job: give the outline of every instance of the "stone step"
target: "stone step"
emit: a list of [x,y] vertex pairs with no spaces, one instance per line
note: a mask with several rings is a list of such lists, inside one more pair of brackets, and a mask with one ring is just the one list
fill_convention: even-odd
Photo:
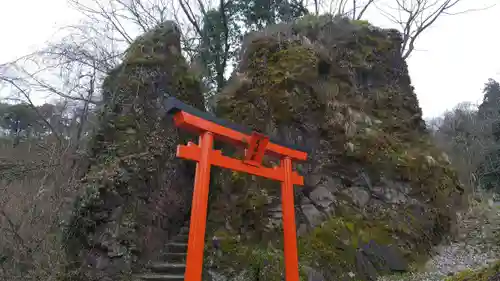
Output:
[[145,274],[141,275],[135,276],[141,280],[161,281],[179,281],[184,280],[184,275],[178,274],[177,275],[171,274]]
[[167,252],[172,253],[186,253],[187,251],[187,243],[171,242],[166,244]]
[[182,234],[184,235],[178,235],[174,237],[171,241],[172,242],[176,242],[187,243],[189,239],[189,237],[190,236]]
[[172,274],[179,275],[184,274],[186,267],[187,266],[183,263],[179,263],[157,262],[158,263],[153,263],[148,266],[148,268],[152,270],[153,272],[167,274]]
[[165,253],[160,256],[160,258],[162,261],[174,263],[183,262],[187,261],[186,260],[187,254],[184,252],[182,253]]
[[182,226],[179,232],[179,234],[183,234],[188,235],[189,233],[189,226],[184,226],[183,228]]

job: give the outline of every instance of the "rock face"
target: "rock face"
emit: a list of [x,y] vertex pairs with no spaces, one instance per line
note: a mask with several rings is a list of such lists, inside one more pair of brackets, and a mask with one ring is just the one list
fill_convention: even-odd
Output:
[[103,83],[103,95],[105,103],[100,119],[100,123],[91,143],[90,165],[80,188],[83,192],[76,202],[73,213],[65,229],[64,238],[69,259],[65,280],[125,280],[125,275],[137,270],[144,261],[155,259],[166,240],[180,229],[189,212],[195,167],[189,163],[175,158],[176,144],[186,141],[186,136],[180,135],[166,116],[161,102],[169,96],[174,96],[195,107],[204,109],[199,80],[188,72],[186,63],[180,52],[180,36],[178,27],[171,22],[166,22],[138,38],[128,49],[123,63],[111,72]]
[[[409,262],[418,261],[431,245],[438,242],[452,230],[456,207],[463,189],[445,156],[431,144],[408,74],[407,67],[399,52],[401,40],[398,31],[378,29],[363,21],[350,21],[338,18],[307,16],[291,24],[282,24],[248,35],[242,48],[240,63],[227,86],[219,96],[217,107],[218,115],[291,143],[307,146],[313,150],[308,161],[296,167],[305,177],[306,186],[296,189],[297,222],[299,236],[299,257],[303,274],[314,272],[328,280],[373,280],[378,273],[385,271],[405,271]],[[225,237],[223,258],[210,258],[222,268],[251,271],[253,267],[268,280],[280,280],[283,269],[280,217],[279,184],[236,173],[223,173],[214,188],[214,197],[209,216],[211,229],[219,237]],[[273,159],[266,159],[267,164],[273,163]],[[237,259],[242,267],[235,266]]]

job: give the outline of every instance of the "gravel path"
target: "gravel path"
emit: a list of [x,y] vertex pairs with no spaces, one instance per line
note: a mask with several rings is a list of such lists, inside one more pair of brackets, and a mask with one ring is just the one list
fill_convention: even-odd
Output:
[[455,242],[437,247],[436,253],[428,262],[425,266],[423,272],[412,273],[401,276],[385,277],[378,280],[383,281],[440,281],[451,274],[468,269],[477,269],[498,260],[500,256],[499,236],[500,232],[500,202],[497,202],[493,207],[479,206],[473,208],[459,219],[459,232]]

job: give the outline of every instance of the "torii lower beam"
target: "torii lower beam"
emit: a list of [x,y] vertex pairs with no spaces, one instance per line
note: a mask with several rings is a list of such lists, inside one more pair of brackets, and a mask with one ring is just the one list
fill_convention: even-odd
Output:
[[[282,204],[284,236],[285,271],[286,281],[299,281],[294,201],[294,194],[293,185],[303,185],[303,177],[293,171],[292,160],[303,161],[307,159],[307,149],[279,143],[262,134],[257,133],[220,119],[182,103],[174,98],[169,98],[165,104],[165,108],[168,114],[174,114],[174,123],[177,127],[191,131],[199,135],[198,145],[191,142],[186,145],[178,145],[177,150],[178,157],[197,162],[192,204],[185,277],[185,281],[201,281],[203,260],[208,199],[211,165],[260,176],[281,182]],[[213,150],[214,140],[220,140],[238,146],[246,148],[244,161],[222,155],[221,151]],[[261,165],[264,154],[270,154],[280,159],[280,166],[269,168]]]

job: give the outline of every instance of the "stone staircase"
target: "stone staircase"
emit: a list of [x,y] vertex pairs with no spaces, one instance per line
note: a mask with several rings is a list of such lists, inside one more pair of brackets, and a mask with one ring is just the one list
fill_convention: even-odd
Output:
[[186,267],[187,248],[189,231],[189,220],[176,236],[166,244],[165,253],[160,256],[160,261],[150,263],[148,266],[149,273],[144,273],[140,275],[137,275],[135,280],[140,281],[183,281]]

